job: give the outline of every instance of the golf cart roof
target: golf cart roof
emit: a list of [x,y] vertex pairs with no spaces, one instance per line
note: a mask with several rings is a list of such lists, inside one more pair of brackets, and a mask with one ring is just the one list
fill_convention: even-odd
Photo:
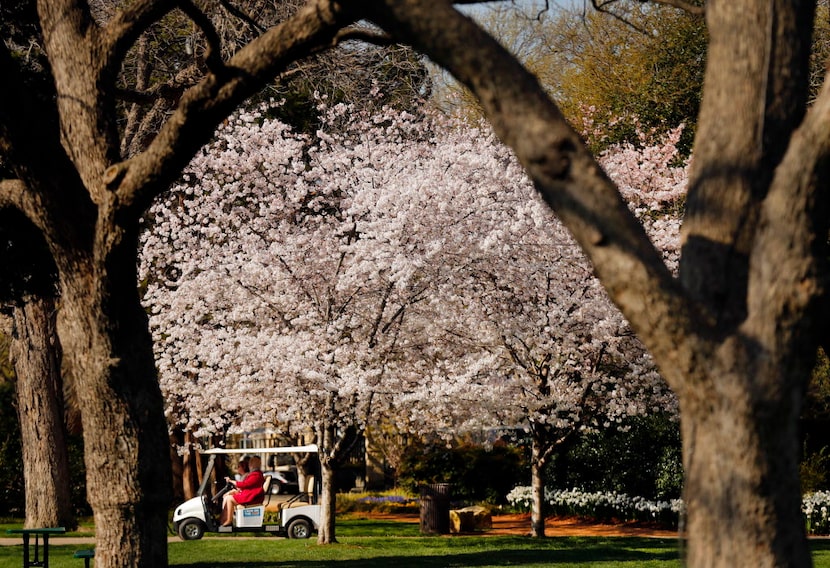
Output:
[[231,449],[225,448],[214,448],[200,451],[201,454],[210,455],[245,454],[271,454],[294,453],[318,453],[318,445],[312,444],[301,446],[290,446],[266,448],[235,448]]

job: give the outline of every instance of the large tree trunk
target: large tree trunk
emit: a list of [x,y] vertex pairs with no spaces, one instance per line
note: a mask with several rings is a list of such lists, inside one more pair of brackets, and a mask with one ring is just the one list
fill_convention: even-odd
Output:
[[337,542],[335,529],[336,501],[336,485],[335,481],[336,469],[333,464],[333,460],[324,458],[321,453],[321,483],[320,506],[320,524],[318,534],[318,544],[331,544]]
[[168,435],[163,413],[163,402],[155,370],[151,340],[144,312],[139,302],[133,254],[127,254],[136,247],[136,232],[122,239],[101,239],[122,244],[100,261],[93,261],[80,255],[71,266],[74,270],[61,272],[62,308],[59,313],[58,328],[79,396],[85,439],[88,501],[93,508],[96,528],[96,566],[112,568],[154,568],[167,565],[167,512],[170,504],[171,476]]
[[14,330],[10,354],[17,378],[18,412],[22,442],[23,472],[25,483],[26,516],[24,524],[28,527],[42,527],[63,526],[74,529],[77,525],[71,503],[69,465],[63,407],[63,394],[60,370],[60,346],[57,340],[55,302],[50,298],[29,297],[26,302],[14,308]]
[[[820,246],[826,239],[826,222],[816,223],[807,207],[817,207],[818,199],[807,194],[813,190],[809,152],[792,149],[802,142],[794,132],[804,118],[810,46],[809,42],[814,3],[808,0],[758,2],[717,0],[707,4],[707,23],[711,39],[684,221],[680,282],[699,312],[694,331],[683,339],[694,348],[694,360],[684,369],[673,353],[677,348],[647,329],[643,333],[659,364],[680,396],[683,430],[689,566],[810,566],[811,562],[800,506],[797,422],[817,343],[817,322],[811,314],[822,291],[815,261],[825,255]],[[807,160],[788,172],[790,159],[800,154]],[[826,193],[825,182],[818,182],[819,192]],[[824,224],[823,235],[810,232]]]
[[[741,375],[723,368],[718,374],[720,384],[730,386],[720,393],[714,392],[693,401],[683,399],[682,424],[686,481],[683,495],[687,511],[688,565],[718,567],[747,566],[810,566],[811,562],[800,505],[801,497],[798,475],[800,442],[797,430],[797,420],[800,404],[797,394],[778,400],[757,398],[750,393],[757,390],[758,376]],[[744,385],[743,389],[734,389],[735,385]]]

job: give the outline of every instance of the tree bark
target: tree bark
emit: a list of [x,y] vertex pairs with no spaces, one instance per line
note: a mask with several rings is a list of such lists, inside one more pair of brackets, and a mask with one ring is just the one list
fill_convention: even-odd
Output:
[[200,457],[193,447],[194,440],[192,432],[188,430],[183,432],[183,445],[185,449],[185,453],[181,457],[181,480],[183,499],[188,500],[195,497],[202,478],[202,469],[199,462]]
[[[795,396],[782,401],[754,400],[747,382],[757,378],[723,369],[718,381],[731,393],[714,392],[693,401],[683,400],[682,423],[685,474],[684,501],[687,513],[686,530],[688,540],[686,564],[690,566],[811,566],[811,561],[800,506],[801,496],[798,475],[800,441],[796,426],[800,405]],[[743,384],[745,389],[734,388]]]
[[10,350],[11,359],[15,369],[19,419],[22,442],[23,474],[25,482],[25,527],[43,527],[64,526],[73,530],[77,525],[71,502],[69,464],[63,408],[63,390],[60,372],[60,346],[57,339],[55,301],[50,298],[29,297],[26,301],[13,309],[14,324],[13,341]]
[[[133,257],[117,247],[98,261],[78,255],[73,264],[61,266],[61,308],[57,326],[71,372],[76,379],[85,438],[85,456],[88,500],[93,509],[96,527],[96,565],[116,568],[167,566],[167,515],[172,487],[168,436],[163,415],[163,402],[156,375],[146,316],[140,304]],[[137,232],[136,228],[126,239],[106,239],[135,251]]]
[[337,542],[336,537],[335,523],[336,505],[336,485],[335,480],[336,472],[336,468],[333,464],[334,460],[324,457],[321,451],[321,484],[320,505],[321,515],[318,533],[318,544],[332,544]]
[[544,472],[548,461],[545,455],[545,449],[543,446],[543,442],[539,440],[537,435],[533,435],[532,439],[531,458],[531,536],[539,538],[546,538],[545,519],[546,504],[545,499],[545,487]]

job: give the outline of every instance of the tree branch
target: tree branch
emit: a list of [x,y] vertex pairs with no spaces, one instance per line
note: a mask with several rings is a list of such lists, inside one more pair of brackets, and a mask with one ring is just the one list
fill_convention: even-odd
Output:
[[[705,15],[705,6],[682,0],[639,0],[642,2],[649,2],[673,7],[687,12],[694,15]],[[605,8],[620,1],[621,0],[591,0],[592,6],[597,10],[606,13],[611,13]]]
[[25,213],[29,212],[31,205],[31,197],[27,190],[26,184],[22,180],[16,179],[5,179],[0,181],[0,209],[9,208],[15,208]]
[[630,27],[640,33],[648,36],[648,31],[630,21],[626,18],[607,8],[606,7],[618,1],[619,0],[607,0],[600,2],[596,0],[591,0],[592,5],[596,11],[606,14],[619,21],[625,25]]
[[208,45],[205,55],[205,61],[209,71],[218,77],[222,78],[228,73],[224,63],[221,58],[221,40],[218,33],[210,19],[190,0],[177,0],[178,7],[202,30]]
[[[780,341],[780,329],[796,329],[788,339],[795,343],[797,353],[801,333],[818,327],[826,329],[826,319],[822,317],[827,294],[827,247],[830,201],[827,189],[830,184],[830,82],[826,77],[823,89],[798,129],[794,132],[789,147],[777,169],[768,193],[762,206],[756,241],[751,254],[748,294],[748,318],[744,326],[753,337],[765,343]],[[802,355],[810,361],[815,353],[809,352]],[[826,333],[819,333],[817,337],[825,337]]]
[[814,2],[798,0],[793,2],[744,2],[739,9],[734,3],[713,2],[707,6],[709,43],[705,79],[707,96],[702,99],[696,130],[694,156],[690,168],[682,231],[681,283],[690,296],[725,333],[738,328],[746,319],[750,257],[757,233],[759,216],[775,172],[788,149],[794,131],[802,124],[806,107],[811,41],[801,30],[812,28]]
[[253,41],[234,55],[226,67],[229,73],[220,77],[210,75],[185,93],[175,111],[146,150],[127,161],[113,166],[112,179],[122,207],[143,211],[155,197],[171,183],[200,147],[208,142],[218,124],[234,111],[239,103],[258,91],[263,85],[297,59],[329,46],[338,30],[353,21],[355,16],[343,9],[341,5],[327,0],[312,0],[294,16]]
[[255,32],[260,34],[265,32],[266,28],[262,27],[259,23],[238,7],[234,6],[229,0],[219,0],[220,5],[228,11],[232,15],[236,17],[245,23]]
[[692,15],[701,16],[705,15],[705,5],[699,5],[681,0],[649,0],[653,3],[667,5],[687,12]]
[[142,33],[163,16],[171,11],[176,7],[176,3],[159,0],[139,0],[129,4],[118,12],[112,20],[104,28],[102,38],[103,51],[107,58],[107,67],[117,71],[127,52],[134,44]]

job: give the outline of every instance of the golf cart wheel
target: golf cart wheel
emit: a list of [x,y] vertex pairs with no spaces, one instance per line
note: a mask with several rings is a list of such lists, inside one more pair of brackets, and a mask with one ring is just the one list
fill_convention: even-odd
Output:
[[287,531],[288,537],[292,539],[302,539],[309,538],[312,532],[311,525],[309,521],[305,519],[295,519],[288,524]]
[[270,488],[270,493],[273,495],[278,495],[282,492],[281,487],[281,485],[279,481],[273,480],[271,485]]
[[181,539],[186,541],[189,540],[197,540],[202,538],[205,528],[203,523],[200,519],[190,518],[183,521],[178,528],[178,534]]

